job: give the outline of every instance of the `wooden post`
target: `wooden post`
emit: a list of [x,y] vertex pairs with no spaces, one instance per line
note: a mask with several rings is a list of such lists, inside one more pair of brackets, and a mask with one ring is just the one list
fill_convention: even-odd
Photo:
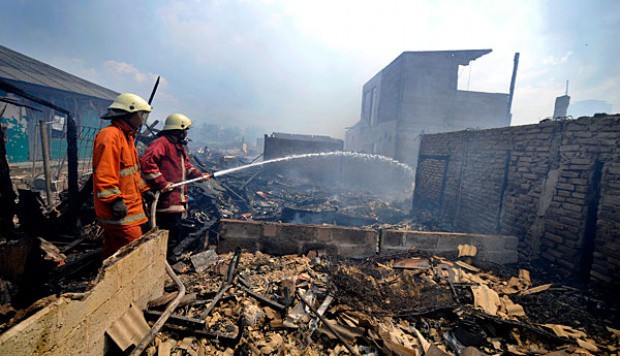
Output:
[[517,52],[514,57],[514,63],[512,76],[511,81],[509,94],[508,99],[506,116],[507,122],[507,126],[510,126],[511,118],[512,118],[511,109],[514,93],[514,91],[518,66],[520,54],[521,53]]
[[39,120],[40,127],[41,145],[42,147],[43,163],[46,191],[46,198],[48,207],[52,206],[53,200],[51,185],[50,159],[49,152],[50,147],[49,144],[49,140],[47,126],[47,122],[43,120]]

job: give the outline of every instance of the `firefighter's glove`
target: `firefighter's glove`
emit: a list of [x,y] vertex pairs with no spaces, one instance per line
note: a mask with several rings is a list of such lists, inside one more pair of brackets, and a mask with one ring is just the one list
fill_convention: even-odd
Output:
[[203,176],[205,180],[209,180],[213,178],[213,175],[210,173],[203,173]]
[[126,204],[125,204],[123,199],[118,199],[112,203],[112,214],[115,219],[120,219],[126,216],[128,212]]
[[161,190],[162,193],[166,193],[171,191],[175,189],[173,186],[173,183],[167,183],[167,185],[162,189]]

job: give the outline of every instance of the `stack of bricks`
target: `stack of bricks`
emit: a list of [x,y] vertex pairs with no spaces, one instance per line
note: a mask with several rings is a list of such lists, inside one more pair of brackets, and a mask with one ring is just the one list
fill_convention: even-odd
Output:
[[[550,121],[535,125],[475,131],[464,131],[423,136],[421,145],[414,197],[414,211],[429,210],[445,223],[452,224],[456,230],[479,233],[496,233],[520,236],[519,251],[522,256],[535,257],[540,256],[571,272],[588,274],[593,281],[620,287],[620,282],[613,279],[620,269],[620,177],[620,116],[603,116],[567,121]],[[436,168],[438,155],[448,163],[443,172]]]

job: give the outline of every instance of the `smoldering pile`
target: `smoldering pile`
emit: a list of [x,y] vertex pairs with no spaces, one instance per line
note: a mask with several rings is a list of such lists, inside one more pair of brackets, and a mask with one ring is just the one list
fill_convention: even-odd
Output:
[[[554,284],[540,284],[524,269],[513,270],[510,278],[500,278],[495,272],[482,270],[465,254],[457,259],[417,255],[413,252],[408,255],[376,257],[359,262],[317,255],[277,257],[259,253],[218,254],[210,250],[192,257],[181,277],[190,293],[164,326],[164,331],[147,353],[182,351],[189,354],[247,354],[336,355],[340,354],[389,355],[497,354],[506,353],[521,355],[614,354],[618,353],[620,331],[609,327],[600,319],[592,317],[578,299],[559,310],[541,304],[548,300],[547,296],[566,301],[575,292],[565,286]],[[154,320],[161,314],[156,311],[175,295],[172,290],[161,299],[150,302],[151,308],[145,312],[147,319]],[[562,316],[549,314],[549,309],[556,313],[566,313],[576,317],[563,325],[557,322]]]
[[[328,156],[319,161],[305,162],[289,162],[285,165],[271,165],[238,172],[201,184],[190,186],[190,216],[204,215],[212,219],[227,218],[264,221],[276,221],[288,223],[331,224],[347,226],[379,226],[384,225],[408,227],[418,230],[432,230],[440,228],[431,224],[423,224],[408,220],[411,205],[412,175],[399,164],[388,162],[386,172],[372,172],[372,164],[377,163],[356,156],[351,160]],[[251,163],[239,157],[225,157],[210,155],[197,155],[192,158],[195,165],[206,171],[215,171]]]

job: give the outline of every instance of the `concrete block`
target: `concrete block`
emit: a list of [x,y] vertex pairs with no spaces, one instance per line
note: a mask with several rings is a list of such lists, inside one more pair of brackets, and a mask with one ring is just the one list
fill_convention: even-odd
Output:
[[488,251],[484,254],[476,257],[492,262],[500,264],[512,264],[518,262],[518,255],[515,249],[514,251]]
[[280,224],[277,224],[277,237],[294,241],[306,241],[313,240],[315,236],[315,232],[316,228],[308,228],[309,225]]
[[316,238],[318,242],[322,242],[327,243],[331,241],[331,230],[327,228],[318,228],[316,231]]
[[226,220],[230,222],[221,226],[221,230],[223,230],[223,234],[230,236],[234,236],[237,238],[242,238],[251,239],[262,235],[262,225],[257,222],[244,222],[240,221],[237,223],[231,223],[235,220]]
[[511,250],[515,250],[517,249],[519,244],[519,240],[517,237],[513,236],[505,236],[504,239],[504,249]]
[[277,233],[277,228],[275,225],[269,224],[264,224],[263,227],[263,233],[262,231],[263,236],[268,237],[275,237]]
[[273,237],[259,237],[258,242],[259,240],[260,250],[261,252],[276,255],[280,255],[297,254],[302,252],[301,248],[306,241],[300,239],[294,238],[289,238],[289,236],[284,236],[280,235]]
[[[275,255],[280,255],[304,253],[311,249],[324,249],[333,254],[351,257],[369,256],[374,254],[378,240],[378,233],[374,230],[335,226],[292,224],[288,224],[265,222],[260,223],[223,219],[220,224],[218,252],[229,252],[234,250],[238,245],[251,251],[259,251]],[[248,231],[256,232],[256,235],[249,236]],[[252,225],[246,229],[242,226],[246,224]],[[256,230],[255,225],[263,227]],[[265,230],[268,234],[264,235]]]
[[355,244],[360,245],[371,244],[376,241],[375,236],[378,234],[374,231],[370,230],[366,230],[354,228],[341,228],[337,229],[333,229],[331,233],[333,243],[342,244]]
[[[380,247],[381,253],[387,253],[390,251],[398,251],[407,250],[414,246],[416,250],[434,253],[457,253],[459,244],[469,244],[478,247],[478,258],[497,263],[514,263],[518,258],[517,248],[519,242],[517,237],[500,235],[490,235],[459,233],[432,232],[414,231],[404,231],[387,230],[382,232],[382,243]],[[404,245],[394,243],[398,236],[402,236],[405,232],[406,240]],[[386,234],[390,237],[391,241],[386,239]]]
[[458,252],[458,244],[468,244],[476,246],[479,250],[483,246],[482,242],[476,239],[472,238],[472,236],[468,234],[454,233],[455,234],[443,233],[438,235],[437,246],[437,251],[450,252]]
[[259,239],[257,238],[238,238],[234,236],[223,236],[220,232],[220,237],[218,241],[217,248],[217,253],[225,253],[234,251],[238,246],[245,250],[252,252],[258,251],[260,250]]
[[427,233],[411,232],[407,232],[405,246],[409,248],[413,246],[419,250],[434,250],[437,248],[438,240],[439,238],[437,234]]
[[[38,312],[13,327],[0,336],[0,355],[21,354],[35,355],[44,353],[61,355],[76,354],[103,354],[105,345],[104,331],[133,304],[140,308],[145,308],[147,300],[160,295],[163,291],[165,254],[167,242],[167,233],[159,231],[143,237],[122,248],[118,253],[106,260],[89,292],[73,297],[63,295]],[[121,274],[134,272],[133,279],[130,274]]]
[[389,248],[396,247],[404,247],[405,245],[406,232],[395,230],[385,230],[381,232],[382,246],[391,247]]
[[374,246],[366,245],[341,244],[336,247],[338,251],[338,255],[347,256],[354,258],[366,258],[374,255],[375,251]]

